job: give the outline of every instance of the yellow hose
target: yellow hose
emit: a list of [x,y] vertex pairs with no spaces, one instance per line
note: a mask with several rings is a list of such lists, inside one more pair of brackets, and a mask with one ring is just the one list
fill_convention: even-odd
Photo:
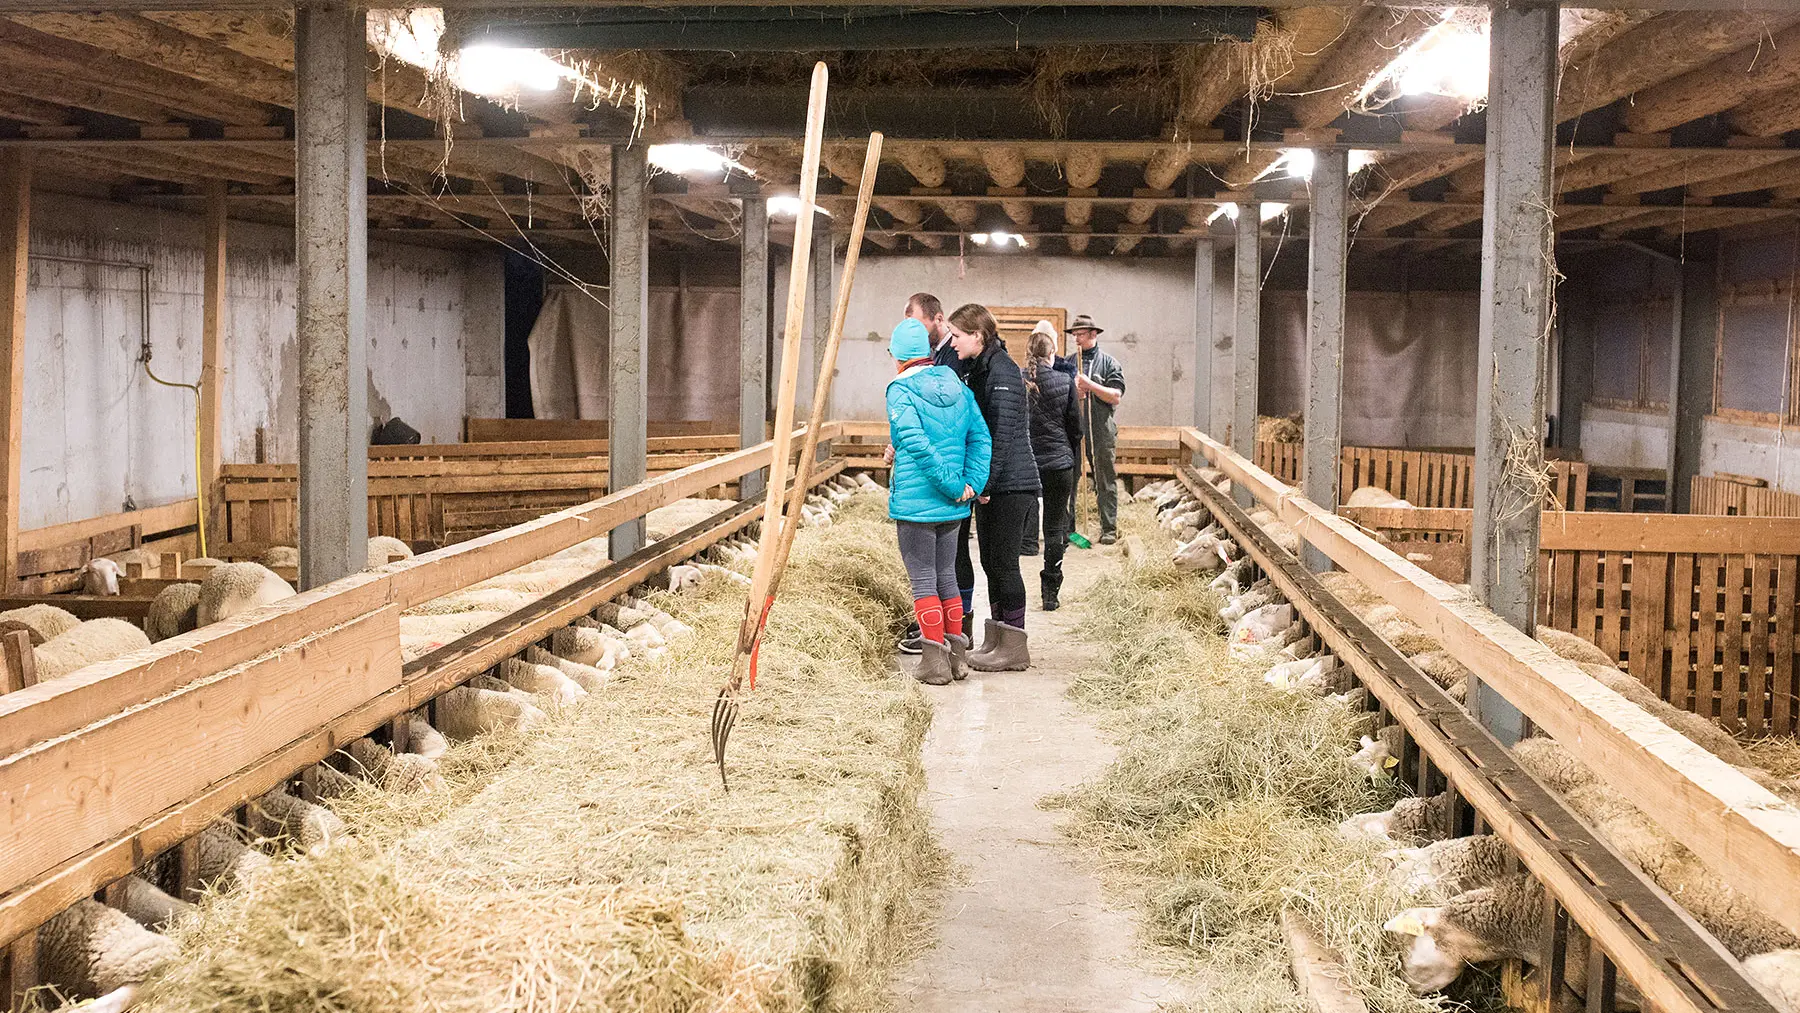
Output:
[[197,527],[199,555],[203,557],[208,555],[207,545],[205,484],[203,480],[202,469],[203,450],[199,411],[200,385],[166,381],[156,376],[150,367],[148,350],[147,346],[141,360],[145,371],[151,380],[165,386],[191,390],[196,398],[196,408],[194,434],[194,449],[196,472]]

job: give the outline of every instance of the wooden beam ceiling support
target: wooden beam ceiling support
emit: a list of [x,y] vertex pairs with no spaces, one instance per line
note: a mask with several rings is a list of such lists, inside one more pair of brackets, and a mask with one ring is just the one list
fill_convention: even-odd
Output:
[[230,150],[149,148],[139,150],[144,156],[168,168],[206,178],[235,181],[257,185],[276,185],[291,179],[293,175],[292,165],[287,166],[283,172],[271,172],[255,166],[253,162],[237,157]]
[[896,147],[897,159],[910,175],[924,188],[943,187],[947,174],[947,166],[943,155],[936,149],[928,145],[907,145]]
[[1692,198],[1713,198],[1733,194],[1746,193],[1800,183],[1800,155],[1790,157],[1748,170],[1695,182],[1687,185],[1687,195]]
[[1795,101],[1793,93],[1789,91],[1760,95],[1750,99],[1732,111],[1728,118],[1730,126],[1735,132],[1753,137],[1777,137],[1800,127],[1800,102]]
[[1407,189],[1482,162],[1483,153],[1479,150],[1454,150],[1440,153],[1432,152],[1402,155],[1386,159],[1370,170],[1385,178],[1384,191]]
[[1380,203],[1369,209],[1356,219],[1356,232],[1360,235],[1383,235],[1433,213],[1440,208],[1428,202],[1409,202],[1394,201]]
[[[176,116],[177,111],[163,104],[148,100],[128,90],[118,90],[70,77],[66,73],[41,70],[19,65],[5,66],[2,82],[7,92],[41,103],[72,107],[140,122],[157,123],[166,122]],[[0,51],[0,59],[7,55]]]
[[[1026,162],[1022,149],[1015,147],[981,146],[980,152],[984,166],[996,188],[1003,190],[1019,190],[1025,180]],[[1033,227],[1033,205],[1027,202],[1002,199],[1000,203],[1003,211],[1010,220],[1021,227],[1028,228]]]
[[1557,211],[1553,219],[1553,228],[1558,233],[1585,229],[1608,224],[1642,213],[1645,209],[1641,207],[1632,207],[1593,205],[1595,206],[1565,207]]
[[48,102],[0,90],[0,119],[7,119],[33,125],[61,125],[69,122],[70,112],[68,107],[60,103]]
[[1442,17],[1435,12],[1413,9],[1369,8],[1355,21],[1305,84],[1305,93],[1290,100],[1289,105],[1298,126],[1303,129],[1319,128],[1331,123],[1348,108],[1368,81],[1391,63],[1402,50],[1439,23]]
[[850,188],[860,187],[864,158],[849,146],[849,145],[826,145],[822,152],[821,161],[826,170]]
[[1419,227],[1422,232],[1435,235],[1449,232],[1473,222],[1481,220],[1483,213],[1483,206],[1478,203],[1449,205],[1422,218],[1419,222]]
[[220,480],[222,460],[221,406],[227,358],[224,347],[227,313],[227,207],[225,182],[216,180],[206,187],[202,323],[202,360],[197,393],[196,424],[200,446],[197,484],[205,504],[205,523],[199,539],[199,555],[205,556],[209,553],[208,535],[216,545],[226,542],[223,484]]
[[1599,10],[1588,8],[1564,8],[1562,22],[1562,39],[1559,49],[1559,61],[1565,73],[1574,68],[1579,68],[1612,41],[1654,17],[1656,12],[1645,10]]
[[104,49],[119,56],[161,70],[210,83],[246,98],[288,108],[293,106],[293,82],[291,73],[217,44],[133,14],[51,13],[10,15],[9,20],[42,33]]
[[1771,164],[1793,159],[1793,155],[1777,151],[1745,151],[1737,154],[1693,156],[1678,163],[1628,177],[1610,184],[1609,193],[1628,196],[1677,187],[1766,167]]
[[1788,106],[1793,106],[1792,89],[1800,85],[1800,27],[1790,28],[1769,39],[1759,37],[1756,42],[1724,58],[1666,82],[1638,92],[1625,110],[1624,124],[1631,132],[1657,133],[1733,107],[1744,101],[1783,91]]
[[0,426],[5,427],[4,443],[0,445],[0,554],[0,589],[9,592],[17,585],[21,493],[24,365],[26,354],[26,308],[31,201],[32,155],[29,151],[0,151],[0,369]]
[[[1691,155],[1665,149],[1653,151],[1597,154],[1581,158],[1561,169],[1554,178],[1557,193],[1572,192],[1610,184],[1649,171],[1678,164]],[[1567,148],[1558,146],[1557,153],[1566,152]]]
[[1742,11],[1733,13],[1707,12],[1683,12],[1657,17],[1617,37],[1579,66],[1565,69],[1557,97],[1556,117],[1559,122],[1608,105],[1626,96],[1677,77],[1752,44],[1760,38],[1794,24],[1800,15]]
[[271,121],[271,110],[268,106],[201,83],[192,78],[153,68],[92,46],[48,35],[11,22],[0,21],[0,65],[70,76],[82,80],[103,81],[109,89],[124,90],[192,116],[232,125],[262,125]]

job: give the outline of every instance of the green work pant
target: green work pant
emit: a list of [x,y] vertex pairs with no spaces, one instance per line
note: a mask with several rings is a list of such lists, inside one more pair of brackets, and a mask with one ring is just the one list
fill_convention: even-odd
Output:
[[1093,431],[1087,445],[1089,455],[1090,475],[1093,480],[1102,533],[1116,533],[1118,508],[1117,483],[1114,458],[1117,439],[1117,424],[1109,411],[1103,420],[1096,411],[1093,421]]

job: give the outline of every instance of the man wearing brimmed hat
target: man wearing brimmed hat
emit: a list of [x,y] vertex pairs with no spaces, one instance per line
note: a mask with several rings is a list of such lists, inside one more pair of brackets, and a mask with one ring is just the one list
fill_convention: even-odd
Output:
[[1083,400],[1081,413],[1087,445],[1087,460],[1094,485],[1101,524],[1100,544],[1114,544],[1117,540],[1117,484],[1114,461],[1117,433],[1115,411],[1125,392],[1125,378],[1119,361],[1097,347],[1098,336],[1104,331],[1088,314],[1079,314],[1067,329],[1079,346],[1076,381],[1077,393]]

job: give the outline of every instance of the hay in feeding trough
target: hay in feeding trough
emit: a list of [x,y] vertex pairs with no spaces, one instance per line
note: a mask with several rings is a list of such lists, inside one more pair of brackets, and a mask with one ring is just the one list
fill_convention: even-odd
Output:
[[866,1010],[882,1006],[890,971],[916,949],[943,864],[917,799],[924,782],[918,752],[930,714],[918,687],[888,670],[893,638],[905,620],[892,598],[906,583],[891,549],[892,527],[868,507],[798,537],[785,589],[769,621],[758,689],[746,697],[733,752],[734,791],[721,793],[705,731],[714,691],[728,670],[743,603],[742,588],[714,575],[686,594],[657,594],[654,601],[696,629],[656,663],[628,662],[622,680],[528,733],[480,738],[452,749],[443,766],[446,788],[402,796],[367,788],[335,804],[352,827],[353,839],[329,851],[280,863],[249,888],[210,899],[178,935],[184,957],[150,983],[148,1009],[459,1011],[528,1010]]
[[[1349,985],[1376,1011],[1446,1010],[1454,1002],[1442,996],[1414,996],[1399,972],[1396,952],[1381,925],[1415,900],[1387,880],[1382,843],[1346,841],[1336,829],[1346,815],[1385,808],[1393,798],[1347,765],[1364,718],[1322,696],[1275,691],[1261,681],[1268,663],[1229,661],[1205,578],[1150,564],[1096,585],[1081,602],[1099,620],[1091,625],[1105,648],[1105,664],[1075,681],[1074,696],[1106,710],[1104,720],[1123,745],[1115,762],[1098,778],[1052,801],[1071,815],[1065,832],[1103,855],[1123,886],[1140,899],[1148,935],[1176,972],[1195,978],[1207,996],[1194,1009],[1297,1012],[1306,1009],[1290,978],[1280,923],[1283,908],[1299,909],[1343,958]],[[1144,531],[1154,558],[1171,540],[1146,519],[1148,504],[1122,506],[1122,526]]]

